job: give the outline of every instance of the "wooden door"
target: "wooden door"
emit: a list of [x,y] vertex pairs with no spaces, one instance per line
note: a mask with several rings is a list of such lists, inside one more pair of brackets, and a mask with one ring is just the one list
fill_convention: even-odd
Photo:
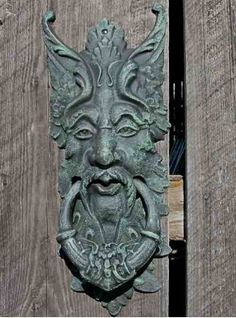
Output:
[[[150,11],[154,0],[64,0],[0,0],[0,61],[1,71],[0,100],[1,104],[0,137],[1,154],[0,159],[0,249],[1,253],[0,288],[0,316],[108,316],[107,311],[87,295],[73,293],[70,288],[71,274],[58,254],[58,246],[56,241],[58,213],[60,201],[57,191],[57,172],[60,160],[60,154],[56,145],[48,135],[49,92],[48,72],[46,64],[46,51],[43,44],[41,30],[41,17],[49,8],[57,12],[56,31],[70,46],[80,50],[84,45],[88,28],[96,24],[101,18],[106,17],[125,29],[129,45],[133,47],[140,43],[152,27],[155,18]],[[236,162],[235,157],[236,135],[235,122],[236,102],[235,67],[236,59],[235,2],[228,0],[185,0],[184,5],[186,80],[187,180],[185,202],[188,251],[187,260],[187,316],[236,316],[236,213],[235,198]],[[157,275],[162,285],[161,292],[154,294],[136,294],[121,314],[125,316],[168,316],[168,259],[159,259],[157,263]],[[165,73],[165,103],[168,104],[168,39],[167,35]],[[159,149],[167,162],[167,142],[163,142]],[[168,0],[159,0],[168,10]],[[166,228],[166,219],[162,223]]]
[[[56,31],[72,48],[83,49],[88,28],[95,25],[100,19],[106,17],[125,28],[129,45],[134,46],[141,42],[150,30],[154,22],[154,17],[150,11],[154,0],[86,0],[68,0],[64,1],[54,0],[0,0],[0,10],[1,92],[1,155],[0,159],[1,215],[0,241],[1,247],[0,306],[0,315],[7,316],[108,316],[107,311],[96,301],[85,295],[73,293],[70,288],[71,274],[58,254],[58,247],[56,240],[59,200],[57,189],[57,173],[60,157],[56,144],[49,138],[48,131],[49,84],[46,62],[46,51],[42,40],[41,27],[42,14],[50,8],[57,13]],[[137,293],[121,313],[126,316],[168,316],[168,259],[159,259],[157,267],[157,275],[162,285],[160,293],[146,295]],[[165,90],[165,103],[168,104],[168,40],[167,38],[165,71],[166,75]],[[160,148],[163,155],[167,161],[167,143],[163,142]],[[161,1],[168,10],[167,0]]]

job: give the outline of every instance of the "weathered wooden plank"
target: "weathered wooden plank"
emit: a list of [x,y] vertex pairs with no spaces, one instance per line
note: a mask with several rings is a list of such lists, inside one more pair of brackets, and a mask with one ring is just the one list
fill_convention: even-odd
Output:
[[[135,46],[141,42],[153,26],[154,17],[150,10],[153,4],[152,0],[147,1],[143,0],[135,1],[105,0],[73,1],[50,1],[49,8],[54,10],[57,14],[58,21],[55,24],[55,29],[62,39],[66,39],[67,43],[76,49],[83,49],[86,39],[88,29],[98,23],[102,18],[106,17],[115,23],[120,25],[125,29],[129,46]],[[76,294],[70,290],[70,281],[71,275],[61,259],[57,256],[57,245],[55,239],[57,228],[54,223],[57,218],[59,204],[55,209],[56,204],[55,199],[57,195],[57,181],[55,173],[56,167],[56,156],[57,150],[55,145],[51,143],[51,149],[53,149],[53,156],[51,159],[51,166],[50,173],[54,179],[52,183],[53,191],[53,196],[51,204],[51,212],[49,222],[49,235],[50,239],[49,252],[48,296],[48,314],[55,316],[108,316],[107,311],[101,307],[101,305],[94,300],[83,294]],[[122,310],[121,315],[128,316],[168,316],[168,259],[158,259],[157,275],[163,287],[159,293],[155,294],[142,294],[136,293],[127,306]],[[168,151],[166,143],[164,142],[160,149],[167,161],[167,155]],[[165,88],[165,100],[168,105],[168,75]],[[168,53],[166,50],[166,74],[168,69]],[[166,219],[162,224],[166,227]],[[166,0],[161,2],[166,5]]]
[[236,214],[235,197],[236,163],[235,156],[236,136],[235,121],[236,115],[235,56],[235,2],[228,0],[191,0],[185,2],[186,65],[187,103],[187,238],[188,242],[187,305],[188,316],[236,316],[236,250],[235,246],[236,236]]
[[0,161],[0,209],[1,213],[0,232],[1,265],[0,278],[0,316],[37,316],[46,315],[47,300],[46,296],[47,288],[46,284],[47,250],[47,200],[50,196],[51,191],[47,182],[49,154],[48,148],[49,140],[47,133],[47,106],[45,102],[47,98],[47,79],[43,65],[43,48],[39,28],[40,16],[46,8],[46,2],[30,1],[26,0],[18,1],[1,1],[0,50],[1,80],[1,114],[0,121],[1,133],[0,146],[1,150]]

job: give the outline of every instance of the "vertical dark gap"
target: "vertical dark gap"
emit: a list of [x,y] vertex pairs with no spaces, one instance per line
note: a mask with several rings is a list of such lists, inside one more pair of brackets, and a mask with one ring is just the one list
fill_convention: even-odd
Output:
[[[169,34],[170,38],[169,47],[169,63],[170,85],[170,102],[169,106],[170,114],[170,122],[172,126],[170,130],[170,174],[175,175],[182,175],[185,185],[185,110],[184,77],[184,53],[183,4],[183,0],[169,0]],[[186,241],[174,241],[170,241],[170,245],[173,250],[170,256],[170,263],[169,272],[170,276],[169,285],[169,317],[175,317],[186,316]]]

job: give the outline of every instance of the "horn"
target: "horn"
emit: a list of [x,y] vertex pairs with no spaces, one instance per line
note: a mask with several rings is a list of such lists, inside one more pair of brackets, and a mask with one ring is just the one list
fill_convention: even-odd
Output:
[[49,25],[49,23],[54,23],[56,19],[56,17],[55,12],[51,11],[48,11],[43,15],[42,24],[44,34],[44,38],[45,44],[50,52],[55,53],[61,56],[67,57],[75,60],[76,61],[80,61],[80,58],[76,52],[75,52],[64,44],[55,34],[52,30]]
[[164,134],[166,134],[170,126],[167,117],[167,110],[163,102],[163,95],[161,87],[164,81],[163,70],[164,58],[165,36],[167,18],[165,10],[161,5],[155,4],[152,9],[152,12],[156,15],[156,20],[152,30],[144,41],[135,49],[130,53],[119,74],[118,79],[118,85],[119,91],[124,98],[139,105],[143,111],[147,111],[152,116],[149,117],[150,129],[154,141],[158,141],[162,139]]
[[145,58],[144,61],[136,61],[140,64],[149,64],[149,65],[157,62],[161,55],[164,51],[165,40],[166,22],[167,20],[165,10],[160,4],[154,4],[152,11],[155,14],[156,18],[155,24],[152,30],[148,36],[139,47],[134,50],[130,55],[128,59],[129,60],[137,58],[142,55],[142,59]]
[[[49,11],[44,14],[42,20],[43,36],[45,44],[47,48],[48,64],[53,92],[51,96],[51,102],[52,106],[51,110],[52,114],[51,119],[51,135],[58,143],[60,147],[65,147],[65,133],[63,130],[63,116],[66,111],[71,111],[81,103],[89,99],[92,95],[93,89],[91,71],[89,66],[86,62],[82,55],[65,45],[56,35],[50,27],[50,23],[55,22],[56,18],[54,11]],[[58,117],[58,105],[59,103],[60,115]],[[54,109],[54,104],[56,104],[56,112]]]

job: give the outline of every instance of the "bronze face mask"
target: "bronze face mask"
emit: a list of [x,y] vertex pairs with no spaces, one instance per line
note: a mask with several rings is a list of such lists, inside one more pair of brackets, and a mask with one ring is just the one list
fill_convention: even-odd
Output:
[[168,129],[167,110],[163,103],[163,94],[161,88],[163,81],[164,43],[166,20],[165,12],[161,6],[155,4],[153,11],[157,18],[155,26],[145,41],[137,49],[127,49],[123,30],[112,25],[105,19],[89,31],[85,50],[78,53],[67,47],[50,29],[49,22],[54,22],[55,14],[49,10],[43,18],[44,41],[48,50],[48,65],[50,70],[52,91],[51,98],[51,135],[57,142],[60,148],[65,149],[65,159],[61,164],[59,176],[59,190],[62,200],[59,222],[59,231],[57,239],[61,246],[61,254],[66,260],[73,274],[72,287],[75,291],[86,292],[102,302],[112,315],[116,315],[132,296],[134,290],[149,292],[156,292],[160,287],[154,275],[152,258],[166,255],[171,251],[162,238],[159,218],[167,213],[163,201],[163,193],[168,184],[167,169],[161,164],[162,160],[156,149],[156,142],[162,140]]

